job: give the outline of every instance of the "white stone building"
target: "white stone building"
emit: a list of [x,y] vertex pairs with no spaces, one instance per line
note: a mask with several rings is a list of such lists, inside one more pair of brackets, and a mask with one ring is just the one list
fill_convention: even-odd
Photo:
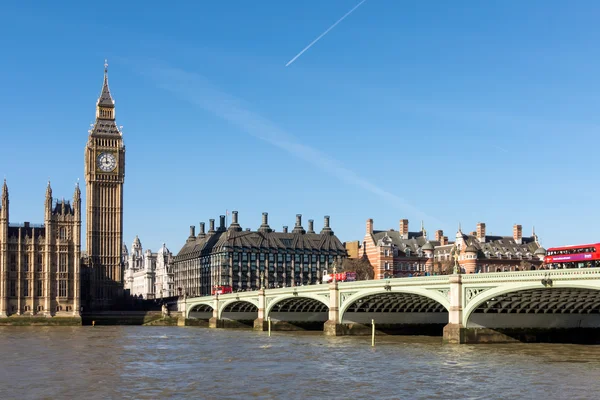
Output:
[[164,243],[157,253],[153,253],[148,249],[144,252],[138,236],[136,235],[129,253],[124,245],[124,257],[125,268],[124,277],[124,287],[133,296],[149,299],[168,297],[174,294],[173,274],[171,264],[172,255]]
[[155,274],[155,287],[154,291],[156,298],[170,297],[176,295],[174,285],[173,260],[173,256],[164,243],[155,256],[156,263]]

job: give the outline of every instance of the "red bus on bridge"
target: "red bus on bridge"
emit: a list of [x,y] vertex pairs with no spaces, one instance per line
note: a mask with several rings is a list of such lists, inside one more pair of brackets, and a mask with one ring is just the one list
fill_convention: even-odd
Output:
[[333,281],[333,280],[335,276],[335,280],[339,282],[343,282],[356,281],[356,276],[357,278],[356,272],[341,272],[343,273],[329,274],[324,274],[322,278],[322,283],[327,283]]
[[227,286],[224,285],[220,286],[214,286],[211,293],[212,295],[219,294],[225,294],[232,293],[233,291],[231,286]]
[[544,264],[548,267],[554,269],[561,268],[581,268],[600,267],[600,243],[595,244],[573,245],[553,248],[549,248],[545,257]]

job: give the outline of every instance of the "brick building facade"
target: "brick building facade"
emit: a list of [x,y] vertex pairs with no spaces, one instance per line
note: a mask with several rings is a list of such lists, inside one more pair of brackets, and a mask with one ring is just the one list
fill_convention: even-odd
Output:
[[384,231],[374,230],[373,219],[368,219],[366,223],[366,233],[359,253],[368,259],[374,270],[375,279],[432,274],[448,273],[448,269],[454,264],[456,254],[457,261],[463,273],[471,273],[535,269],[541,266],[546,251],[541,246],[534,231],[530,237],[522,237],[522,225],[513,225],[513,236],[498,236],[486,235],[486,223],[479,223],[476,230],[467,235],[459,228],[452,243],[440,230],[436,231],[434,239],[430,241],[423,225],[419,231],[409,232],[409,221],[405,219],[400,220],[399,230],[391,229]]

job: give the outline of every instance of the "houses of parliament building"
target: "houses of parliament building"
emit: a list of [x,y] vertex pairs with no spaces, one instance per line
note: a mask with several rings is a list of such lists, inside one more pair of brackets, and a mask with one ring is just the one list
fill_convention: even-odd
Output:
[[27,222],[19,224],[11,223],[9,217],[9,192],[6,179],[2,185],[0,216],[0,317],[15,315],[44,316],[80,316],[82,311],[105,310],[118,305],[123,293],[122,245],[123,241],[123,189],[125,170],[125,148],[120,130],[115,121],[115,104],[109,89],[107,64],[105,62],[103,86],[96,107],[96,120],[89,131],[84,160],[86,188],[86,236],[87,252],[81,251],[81,232],[82,212],[80,187],[76,185],[71,201],[53,199],[50,181],[46,189],[44,205],[44,224],[36,225]]

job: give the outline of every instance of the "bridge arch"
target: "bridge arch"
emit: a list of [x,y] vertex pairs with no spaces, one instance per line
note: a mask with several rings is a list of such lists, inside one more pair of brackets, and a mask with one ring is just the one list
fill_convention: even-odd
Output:
[[340,319],[342,319],[347,310],[355,303],[359,300],[363,300],[368,297],[372,296],[389,294],[390,295],[399,295],[397,296],[405,295],[420,296],[431,301],[439,304],[443,307],[445,311],[448,311],[450,305],[447,297],[426,289],[412,288],[392,288],[392,290],[383,290],[378,288],[371,290],[358,292],[351,295],[344,300],[340,306]]
[[[379,315],[386,318],[379,322],[390,324],[448,324],[448,310],[450,306],[447,298],[438,292],[423,288],[404,288],[378,289],[359,292],[351,295],[341,302],[339,315],[341,323],[370,323],[368,315]],[[398,314],[406,317],[401,321],[393,320]]]
[[255,312],[258,313],[258,301],[251,299],[239,299],[235,299],[227,300],[219,304],[218,319],[223,319],[223,312],[234,312],[251,313]]
[[284,295],[273,298],[265,308],[265,318],[269,316],[274,309],[279,311],[283,308],[290,311],[297,312],[327,312],[329,309],[329,297],[310,294],[299,294],[297,295],[291,294],[289,295]]
[[[600,286],[578,282],[559,281],[549,287],[545,287],[539,282],[530,282],[517,286],[499,286],[485,290],[471,299],[463,310],[462,323],[464,327],[485,327],[482,323],[493,317],[499,322],[497,314],[521,314],[521,317],[513,317],[514,323],[522,328],[524,323],[535,324],[537,318],[544,327],[572,327],[564,325],[574,323],[581,324],[584,318],[573,318],[563,317],[561,321],[553,320],[543,317],[532,317],[536,315],[558,314],[562,315],[577,314],[581,315],[598,314],[597,322],[585,321],[584,324],[592,323],[596,327],[600,327]],[[488,318],[480,314],[493,314]],[[489,326],[493,327],[510,327],[510,323],[508,326]],[[559,321],[562,325],[556,325]]]
[[210,312],[212,313],[214,308],[212,302],[202,302],[198,303],[195,303],[187,306],[187,308],[185,314],[185,319],[190,318],[192,312]]

